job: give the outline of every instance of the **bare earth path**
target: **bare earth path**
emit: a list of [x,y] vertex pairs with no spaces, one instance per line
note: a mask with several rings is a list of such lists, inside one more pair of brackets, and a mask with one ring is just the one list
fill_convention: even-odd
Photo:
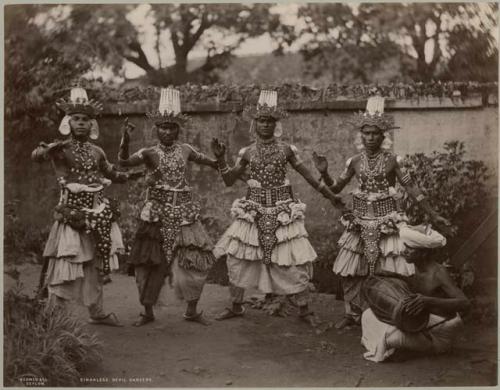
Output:
[[[396,362],[372,363],[362,358],[364,350],[360,343],[361,328],[354,328],[340,332],[332,329],[320,334],[292,316],[284,318],[272,317],[261,311],[248,309],[245,318],[237,318],[221,322],[215,321],[208,327],[184,321],[181,316],[185,305],[170,294],[168,307],[157,313],[157,321],[140,328],[130,326],[140,313],[134,279],[124,275],[114,274],[112,283],[105,286],[105,308],[116,313],[126,326],[122,328],[89,325],[99,336],[104,346],[102,363],[88,371],[81,381],[82,386],[187,387],[317,387],[442,386],[490,386],[496,384],[497,363],[496,328],[466,324],[465,335],[451,354],[434,357],[415,357]],[[209,284],[205,289],[200,306],[211,319],[228,304],[227,287]],[[335,301],[333,296],[313,293],[313,310],[325,321],[337,321],[342,314],[342,302]],[[40,267],[30,265],[19,267],[22,282],[28,292],[34,289]],[[12,285],[12,280],[5,276],[6,288]],[[77,310],[85,318],[85,310]]]

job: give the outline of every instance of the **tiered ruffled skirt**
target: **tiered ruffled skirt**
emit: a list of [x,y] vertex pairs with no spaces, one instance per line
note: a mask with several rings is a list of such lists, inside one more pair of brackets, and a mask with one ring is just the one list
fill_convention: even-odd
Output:
[[304,224],[304,217],[305,205],[298,202],[289,202],[290,212],[279,215],[278,220],[280,224],[276,231],[277,245],[272,249],[270,266],[263,263],[263,251],[259,242],[258,229],[255,219],[255,213],[244,211],[245,199],[239,199],[234,202],[231,212],[235,219],[215,246],[214,253],[217,258],[227,254],[227,262],[230,282],[234,285],[243,288],[256,288],[265,293],[273,293],[282,295],[295,294],[305,290],[312,276],[312,263],[317,257],[316,253],[310,243]]
[[[402,214],[396,214],[381,225],[382,234],[378,244],[380,252],[380,256],[377,262],[375,271],[385,271],[394,272],[403,275],[411,275],[415,273],[414,265],[407,263],[405,259],[402,255],[404,248],[404,243],[400,236],[401,229],[408,230],[406,223],[406,217]],[[339,252],[333,266],[333,272],[343,277],[350,276],[364,276],[369,274],[369,266],[364,255],[364,243],[361,237],[360,227],[356,228],[346,223],[346,229],[341,236],[338,242]],[[386,230],[386,224],[392,227]]]
[[[215,260],[212,251],[213,246],[210,238],[203,227],[200,221],[196,220],[194,223],[187,225],[182,225],[176,239],[174,246],[174,256],[178,264],[181,268],[195,270],[203,272],[208,272]],[[135,265],[159,265],[165,261],[162,248],[162,238],[160,230],[160,222],[151,222],[141,221],[136,233],[134,242],[130,253],[131,263]]]
[[[50,258],[47,271],[47,285],[52,286],[57,285],[72,281],[84,277],[83,264],[90,261],[94,260],[95,254],[95,242],[91,236],[83,231],[79,231],[74,229],[68,224],[57,221],[52,226],[43,254],[44,257]],[[111,254],[109,259],[111,271],[119,268],[119,263],[117,254],[124,250],[121,233],[117,224],[113,222],[111,230]],[[97,268],[101,268],[101,264],[93,264]]]

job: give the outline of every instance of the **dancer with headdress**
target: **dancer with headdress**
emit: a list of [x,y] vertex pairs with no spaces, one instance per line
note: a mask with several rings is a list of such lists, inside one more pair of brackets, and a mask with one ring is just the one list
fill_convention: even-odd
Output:
[[313,160],[324,182],[332,192],[339,194],[355,175],[359,184],[358,189],[353,192],[353,211],[340,219],[346,228],[338,242],[340,249],[333,267],[333,272],[342,277],[342,285],[345,304],[345,317],[335,326],[339,329],[351,324],[359,324],[360,317],[364,304],[360,292],[361,283],[367,275],[381,270],[393,272],[404,275],[414,274],[414,265],[406,262],[402,254],[403,247],[398,235],[399,229],[408,220],[402,210],[400,198],[395,188],[397,180],[428,215],[433,223],[440,225],[445,229],[450,223],[440,216],[431,208],[423,194],[414,183],[409,173],[403,171],[400,157],[390,151],[392,143],[389,137],[388,131],[395,128],[393,117],[384,112],[384,97],[374,96],[368,99],[366,113],[358,113],[353,116],[352,123],[354,128],[359,131],[356,143],[361,152],[347,160],[345,169],[335,181],[329,176],[327,159],[313,152]]
[[45,281],[49,293],[48,306],[62,305],[71,300],[82,301],[88,307],[91,323],[119,326],[121,325],[114,313],[105,314],[103,310],[103,283],[109,280],[109,273],[119,267],[117,253],[124,249],[121,234],[116,221],[119,214],[116,204],[104,196],[104,189],[113,182],[122,183],[141,174],[119,172],[109,163],[103,150],[88,140],[96,140],[100,132],[95,118],[102,108],[98,102],[88,99],[85,89],[78,87],[71,89],[71,99],[58,101],[57,106],[66,113],[60,124],[59,133],[70,138],[48,144],[42,142],[32,153],[33,160],[38,162],[51,161],[56,173],[61,195],[54,214],[55,218],[43,255],[48,260]]
[[185,320],[193,321],[207,325],[208,322],[197,307],[208,273],[215,259],[212,253],[213,245],[200,221],[200,204],[193,199],[193,194],[186,177],[187,166],[190,162],[217,168],[217,162],[196,150],[191,145],[178,142],[179,133],[189,118],[181,113],[180,94],[177,89],[162,89],[158,110],[147,114],[154,124],[153,128],[159,140],[158,144],[152,147],[144,148],[129,156],[130,131],[134,126],[126,119],[119,151],[119,163],[127,167],[145,165],[147,169],[147,193],[144,206],[140,214],[140,222],[130,254],[131,262],[134,267],[140,301],[145,311],[134,325],[141,326],[155,320],[153,306],[157,303],[167,280],[171,282],[178,297],[187,301],[187,308],[184,316]]
[[295,198],[287,176],[288,163],[314,188],[338,206],[338,200],[327,187],[316,180],[304,165],[296,147],[279,140],[282,131],[281,120],[287,113],[277,106],[277,91],[262,91],[256,108],[252,106],[245,108],[245,116],[250,119],[256,135],[256,142],[240,150],[235,166],[231,168],[227,165],[225,158],[225,145],[214,138],[212,148],[218,162],[220,172],[225,184],[229,187],[246,174],[248,188],[246,197],[235,201],[231,210],[234,221],[215,246],[214,251],[216,257],[227,256],[227,260],[232,306],[226,309],[216,318],[221,320],[242,316],[244,312],[243,304],[244,290],[250,288],[256,288],[267,294],[286,295],[294,295],[300,310],[299,317],[310,323],[314,321],[313,313],[309,311],[308,302],[309,283],[312,277],[313,263],[317,256],[308,239],[308,235],[304,226],[305,205]]

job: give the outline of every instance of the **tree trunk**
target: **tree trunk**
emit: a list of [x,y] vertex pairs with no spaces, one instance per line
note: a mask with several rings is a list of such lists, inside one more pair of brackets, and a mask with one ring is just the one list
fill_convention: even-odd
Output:
[[150,84],[156,86],[162,87],[175,86],[184,84],[189,81],[189,75],[187,71],[187,58],[181,58],[176,60],[176,64],[169,67],[157,70],[156,69],[152,69],[147,72],[147,76]]

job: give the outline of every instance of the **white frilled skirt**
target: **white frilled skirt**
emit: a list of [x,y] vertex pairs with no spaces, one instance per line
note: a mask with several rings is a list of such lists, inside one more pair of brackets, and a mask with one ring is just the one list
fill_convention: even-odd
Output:
[[[359,276],[368,275],[369,271],[369,266],[367,261],[365,261],[363,252],[364,246],[360,233],[345,230],[338,242],[339,252],[333,266],[333,272],[341,276]],[[377,270],[382,270],[396,273],[407,276],[415,273],[414,265],[407,263],[405,259],[401,254],[404,249],[404,245],[398,233],[382,237],[379,242],[380,256],[377,265]]]
[[[58,285],[73,281],[84,277],[84,263],[94,260],[95,252],[95,243],[91,236],[84,232],[73,229],[70,225],[56,221],[53,225],[43,253],[43,257],[49,257],[49,262],[47,272],[47,284],[50,286]],[[124,250],[121,233],[117,224],[113,222],[111,230],[111,247],[110,266],[111,270],[115,270],[119,268],[119,263],[117,254]],[[95,268],[99,268],[100,264],[95,264]]]
[[276,231],[277,243],[271,254],[271,264],[268,266],[263,263],[263,252],[258,237],[258,227],[252,215],[242,212],[237,200],[233,206],[232,212],[236,218],[214,247],[214,253],[215,257],[227,256],[227,263],[230,282],[237,287],[246,288],[256,288],[265,293],[273,293],[282,295],[295,294],[303,291],[307,288],[312,276],[312,262],[316,260],[317,255],[309,241],[307,232],[305,228],[303,213],[306,206],[300,203],[295,203],[290,206],[291,213],[279,217],[280,225]]

